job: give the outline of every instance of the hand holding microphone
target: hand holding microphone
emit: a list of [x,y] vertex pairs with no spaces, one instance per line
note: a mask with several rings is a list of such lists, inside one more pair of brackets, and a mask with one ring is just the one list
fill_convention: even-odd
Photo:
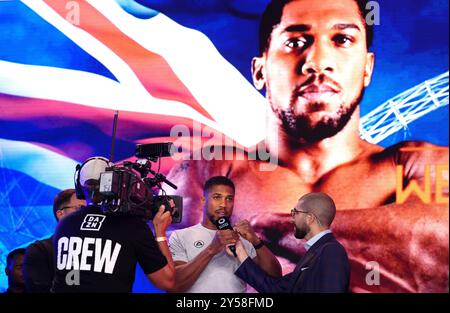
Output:
[[220,241],[222,245],[226,245],[228,247],[235,257],[237,257],[235,243],[239,240],[239,236],[233,229],[230,222],[228,217],[224,216],[223,217],[219,217],[215,222],[215,224],[218,230],[218,232],[216,236],[218,236]]

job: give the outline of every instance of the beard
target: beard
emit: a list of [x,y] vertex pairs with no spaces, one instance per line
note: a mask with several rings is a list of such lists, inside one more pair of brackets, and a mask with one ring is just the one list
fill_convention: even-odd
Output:
[[300,227],[296,225],[295,224],[295,229],[294,236],[298,239],[304,239],[306,235],[310,232],[310,227],[307,225],[305,224],[301,226]]
[[207,209],[205,213],[207,218],[215,225],[217,220],[222,217],[226,217],[230,220],[231,220],[231,216],[227,214],[223,215],[224,216],[212,213],[210,213]]
[[[272,109],[279,119],[281,121],[283,130],[293,139],[308,143],[314,143],[333,136],[340,132],[348,123],[363,97],[365,88],[361,88],[359,95],[351,104],[350,106],[346,106],[342,102],[333,117],[329,116],[323,116],[318,122],[313,123],[307,113],[303,113],[299,114],[295,113],[293,108],[295,107],[294,99],[292,99],[288,110],[283,110],[276,108],[272,105]],[[309,108],[310,109],[306,111],[317,112],[328,106],[323,102],[314,102],[308,104]]]
[[215,217],[212,213],[211,215],[208,211],[206,211],[206,215],[210,222],[214,224],[215,225],[217,219],[216,216]]

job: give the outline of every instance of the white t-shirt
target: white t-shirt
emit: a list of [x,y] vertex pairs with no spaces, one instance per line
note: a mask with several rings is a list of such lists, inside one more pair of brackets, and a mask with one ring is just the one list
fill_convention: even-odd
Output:
[[[246,283],[237,277],[234,273],[239,266],[239,261],[234,257],[227,254],[225,250],[214,256],[210,261],[193,285],[185,292],[190,293],[242,293],[246,291]],[[183,229],[174,231],[169,238],[169,247],[174,261],[178,261],[189,262],[211,244],[217,230],[211,230],[199,224]],[[248,254],[252,258],[256,257],[256,252],[252,244],[241,237],[241,239]]]

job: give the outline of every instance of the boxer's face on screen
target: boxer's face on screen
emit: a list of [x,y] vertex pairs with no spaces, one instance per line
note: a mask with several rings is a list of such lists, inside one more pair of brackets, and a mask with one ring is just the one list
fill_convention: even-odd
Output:
[[308,142],[314,142],[334,135],[346,125],[362,97],[364,87],[369,84],[373,66],[373,54],[367,52],[365,28],[355,0],[297,0],[287,4],[284,8],[280,24],[273,29],[269,46],[262,57],[254,59],[253,70],[255,86],[260,89],[266,87],[266,95],[273,110],[282,123],[282,127],[292,136],[302,138]]
[[205,194],[203,200],[205,211],[205,213],[210,221],[216,221],[220,217],[224,216],[231,217],[233,211],[234,203],[234,193],[232,188],[228,186],[224,185],[213,185]]

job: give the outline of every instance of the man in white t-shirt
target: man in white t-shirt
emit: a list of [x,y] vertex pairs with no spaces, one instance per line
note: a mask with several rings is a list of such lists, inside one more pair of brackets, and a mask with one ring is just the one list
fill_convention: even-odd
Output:
[[249,256],[269,275],[275,277],[281,277],[281,266],[277,259],[257,236],[247,220],[238,221],[234,226],[234,230],[218,230],[214,223],[221,217],[230,218],[233,213],[235,189],[234,183],[228,178],[223,176],[216,176],[209,179],[204,185],[202,201],[203,209],[203,219],[201,223],[184,229],[174,231],[170,236],[169,245],[176,268],[176,279],[175,286],[172,292],[205,293],[240,293],[246,291],[246,283],[238,278],[234,273],[239,265],[238,259],[227,254],[225,250],[228,246],[235,244],[240,237]]

